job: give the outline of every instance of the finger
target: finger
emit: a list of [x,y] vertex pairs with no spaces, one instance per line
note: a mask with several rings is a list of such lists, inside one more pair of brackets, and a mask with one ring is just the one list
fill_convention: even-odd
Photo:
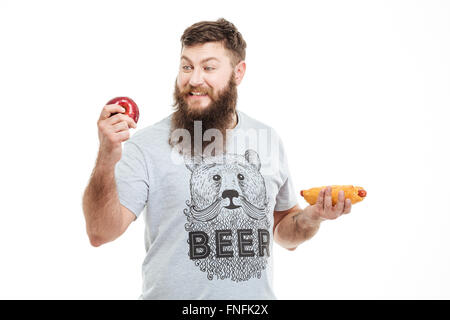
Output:
[[340,190],[338,194],[338,201],[334,208],[334,212],[339,215],[340,215],[344,212],[343,211],[345,204],[344,205],[345,199],[345,192],[342,190]]
[[325,189],[321,189],[318,196],[316,203],[316,204],[319,208],[323,208],[324,203],[324,199]]
[[126,121],[122,121],[118,123],[117,122],[114,126],[113,124],[113,132],[120,132],[126,130],[130,129],[129,128],[128,123]]
[[123,142],[129,139],[130,135],[129,129],[116,133],[119,138],[121,142]]
[[352,205],[352,203],[350,199],[346,199],[345,202],[343,213],[344,214],[346,214],[350,213]]
[[117,113],[121,113],[125,112],[125,108],[122,107],[122,106],[115,104],[111,104],[113,105],[105,105],[102,110],[100,116],[99,120],[101,120],[108,119],[112,114]]
[[324,209],[327,211],[331,210],[332,208],[332,195],[331,188],[330,186],[325,189],[324,205]]
[[104,121],[109,125],[114,125],[120,122],[125,122],[127,123],[129,128],[136,128],[137,126],[137,125],[129,116],[119,113],[120,114],[116,114],[105,120]]
[[137,126],[136,122],[130,117],[127,115],[120,115],[122,120],[126,122],[127,122],[129,128],[136,128]]
[[127,119],[128,120],[126,120],[128,124],[129,127],[132,128],[137,128],[137,124],[131,117],[127,116],[126,115]]

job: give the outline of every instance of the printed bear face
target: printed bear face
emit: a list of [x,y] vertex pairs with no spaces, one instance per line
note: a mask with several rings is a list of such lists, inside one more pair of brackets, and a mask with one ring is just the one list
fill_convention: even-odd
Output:
[[266,216],[267,201],[264,180],[259,170],[261,165],[258,154],[252,150],[247,150],[244,156],[233,154],[228,154],[223,156],[200,159],[196,158],[186,162],[187,168],[192,172],[190,184],[192,211],[194,217],[200,221],[208,221],[213,219],[224,210],[229,210],[240,209],[250,217],[257,220],[262,219]]

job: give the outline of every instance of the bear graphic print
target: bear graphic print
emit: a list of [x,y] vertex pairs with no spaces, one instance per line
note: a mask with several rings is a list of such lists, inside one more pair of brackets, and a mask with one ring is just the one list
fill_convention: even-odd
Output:
[[269,201],[267,197],[264,179],[260,172],[261,164],[258,154],[252,150],[247,150],[244,155],[230,154],[205,158],[185,158],[185,165],[191,171],[190,186],[191,199],[186,201],[187,207],[183,210],[187,220],[184,228],[188,233],[188,251],[189,257],[201,272],[205,272],[208,279],[229,279],[236,282],[246,281],[252,278],[261,278],[261,271],[266,268],[267,260],[270,255],[270,238]]

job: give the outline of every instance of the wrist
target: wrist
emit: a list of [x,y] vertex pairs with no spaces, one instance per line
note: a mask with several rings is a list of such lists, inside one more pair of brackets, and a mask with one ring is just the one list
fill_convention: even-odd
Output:
[[113,153],[108,151],[101,148],[100,147],[97,157],[96,163],[97,167],[99,167],[103,169],[109,170],[112,168],[113,170],[116,164],[120,159],[116,159],[116,158]]
[[320,215],[316,212],[312,206],[308,206],[303,210],[302,214],[304,222],[305,224],[305,222],[310,225],[317,225],[321,223],[323,221],[327,219],[320,217]]
[[295,234],[294,241],[296,246],[312,237],[316,234],[320,227],[320,223],[326,219],[319,216],[311,206],[309,206],[297,213],[294,219],[295,227],[294,225],[295,230]]
[[115,169],[116,162],[112,161],[106,157],[103,157],[99,155],[97,158],[95,169],[95,173],[96,172],[100,174],[113,174]]

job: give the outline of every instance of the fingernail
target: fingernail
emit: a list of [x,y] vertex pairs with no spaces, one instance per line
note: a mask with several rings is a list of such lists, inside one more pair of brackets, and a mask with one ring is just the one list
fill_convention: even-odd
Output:
[[127,111],[125,109],[125,108],[122,107],[121,110],[123,112]]

